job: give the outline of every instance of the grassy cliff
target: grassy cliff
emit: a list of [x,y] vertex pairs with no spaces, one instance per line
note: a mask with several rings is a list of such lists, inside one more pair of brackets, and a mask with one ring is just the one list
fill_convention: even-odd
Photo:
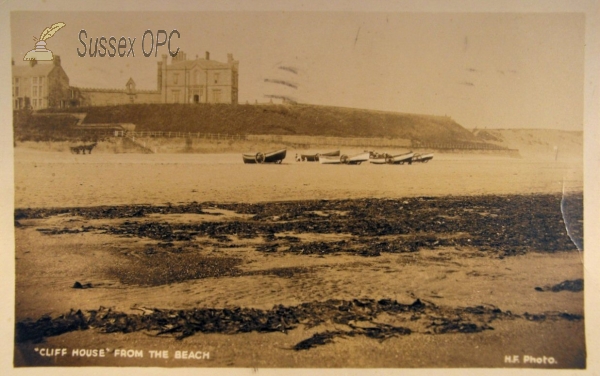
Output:
[[476,142],[477,140],[470,132],[448,117],[396,113],[346,108],[306,105],[251,105],[203,104],[199,105],[157,104],[133,104],[129,105],[45,110],[56,113],[88,113],[84,123],[136,123],[136,131],[167,131],[238,134],[262,134],[361,137],[401,138],[424,142]]

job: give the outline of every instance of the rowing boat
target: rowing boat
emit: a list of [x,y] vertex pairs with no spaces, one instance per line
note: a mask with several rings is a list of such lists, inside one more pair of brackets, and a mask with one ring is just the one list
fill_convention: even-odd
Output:
[[412,162],[417,162],[426,163],[433,158],[433,154],[431,153],[427,154],[415,154],[412,159]]
[[306,154],[302,154],[300,155],[300,159],[301,161],[314,162],[319,161],[320,157],[333,157],[340,156],[340,151],[338,150],[336,151],[326,153]]
[[360,165],[361,163],[369,160],[369,152],[365,152],[352,156],[348,157],[347,155],[342,155],[338,157],[327,157],[321,156],[318,161],[322,164],[341,164]]
[[254,154],[249,153],[243,154],[243,160],[245,164],[250,164],[275,163],[280,164],[286,156],[286,149],[279,150],[266,153],[259,152]]
[[344,163],[350,164],[354,164],[359,165],[363,162],[365,162],[369,160],[370,153],[368,152],[364,152],[347,158],[347,161]]
[[392,164],[402,164],[406,163],[411,164],[413,161],[414,152],[410,152],[393,156],[387,157],[387,163]]

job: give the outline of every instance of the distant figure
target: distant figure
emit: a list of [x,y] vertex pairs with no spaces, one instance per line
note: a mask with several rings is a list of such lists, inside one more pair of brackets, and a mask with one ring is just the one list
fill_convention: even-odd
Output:
[[299,157],[297,153],[296,152],[295,157],[296,162],[300,162],[301,160],[301,158]]

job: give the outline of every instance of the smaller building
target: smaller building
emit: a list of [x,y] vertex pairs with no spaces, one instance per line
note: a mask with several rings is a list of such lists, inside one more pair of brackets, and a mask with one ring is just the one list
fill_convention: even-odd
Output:
[[131,77],[127,82],[124,89],[109,89],[95,88],[71,87],[71,96],[74,100],[74,106],[104,106],[139,103],[159,103],[161,98],[160,92],[155,90],[137,90],[134,80]]
[[71,93],[69,85],[69,79],[62,67],[60,57],[55,55],[54,60],[49,62],[39,62],[32,60],[28,65],[15,65],[14,59],[12,63],[12,95],[13,109],[17,110],[20,109],[31,108],[35,110],[47,108],[61,108],[70,106]]

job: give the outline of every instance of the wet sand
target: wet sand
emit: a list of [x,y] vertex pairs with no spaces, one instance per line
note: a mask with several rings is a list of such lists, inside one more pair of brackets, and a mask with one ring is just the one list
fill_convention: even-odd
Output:
[[[293,151],[282,165],[242,165],[240,154],[204,155],[73,154],[16,149],[15,156],[15,208],[56,208],[143,204],[158,205],[199,202],[206,214],[147,214],[125,218],[103,216],[93,219],[69,213],[19,219],[16,231],[16,320],[37,319],[48,313],[53,319],[74,309],[86,312],[104,307],[134,317],[154,308],[179,310],[252,308],[267,311],[280,304],[290,309],[304,303],[388,299],[408,306],[420,300],[429,311],[413,321],[395,313],[380,312],[351,324],[372,327],[412,327],[412,333],[378,340],[362,334],[333,336],[332,342],[296,352],[292,347],[318,333],[348,332],[349,326],[332,320],[310,327],[302,322],[284,333],[275,331],[230,334],[198,332],[179,341],[175,336],[156,336],[155,330],[105,334],[97,328],[44,337],[42,344],[30,340],[17,343],[15,365],[58,365],[294,367],[493,367],[580,368],[585,366],[584,319],[564,319],[583,315],[583,291],[549,291],[553,285],[583,278],[583,254],[572,245],[557,245],[557,251],[535,244],[520,254],[504,255],[485,247],[457,243],[421,245],[409,252],[384,251],[377,255],[361,255],[350,250],[319,254],[284,252],[299,239],[300,244],[348,242],[357,237],[349,230],[327,233],[310,231],[280,232],[279,222],[295,222],[303,218],[270,218],[273,228],[251,238],[218,233],[187,239],[162,239],[107,231],[112,228],[128,228],[128,223],[163,223],[182,226],[211,222],[257,223],[244,209],[226,210],[218,206],[227,203],[268,203],[278,201],[351,199],[349,207],[359,207],[361,198],[384,198],[407,205],[423,197],[438,197],[443,212],[445,197],[503,197],[508,194],[535,197],[581,191],[583,183],[581,160],[554,160],[549,156],[528,159],[485,155],[437,155],[431,163],[396,166],[328,166],[293,161]],[[239,260],[234,273],[216,274],[165,283],[145,284],[118,273],[145,273],[139,266],[159,256],[168,262],[195,252],[205,260]],[[35,347],[106,349],[105,358],[41,357]],[[210,359],[174,359],[175,350],[209,351]],[[502,318],[483,318],[469,312],[470,306],[501,310]],[[143,349],[145,358],[116,358],[114,349]],[[524,355],[553,357],[555,364],[522,364]],[[437,333],[438,320],[467,324],[454,331]],[[151,349],[169,350],[170,359],[148,359]],[[388,239],[375,229],[365,239],[372,242]],[[257,251],[257,247],[280,242],[275,252]],[[539,240],[544,236],[523,226],[522,233]],[[506,355],[520,355],[521,363],[506,363]],[[452,232],[451,238],[467,240],[464,233]],[[334,220],[339,213],[316,213]],[[90,288],[73,288],[74,283],[90,284]],[[437,229],[435,239],[447,238]]]

